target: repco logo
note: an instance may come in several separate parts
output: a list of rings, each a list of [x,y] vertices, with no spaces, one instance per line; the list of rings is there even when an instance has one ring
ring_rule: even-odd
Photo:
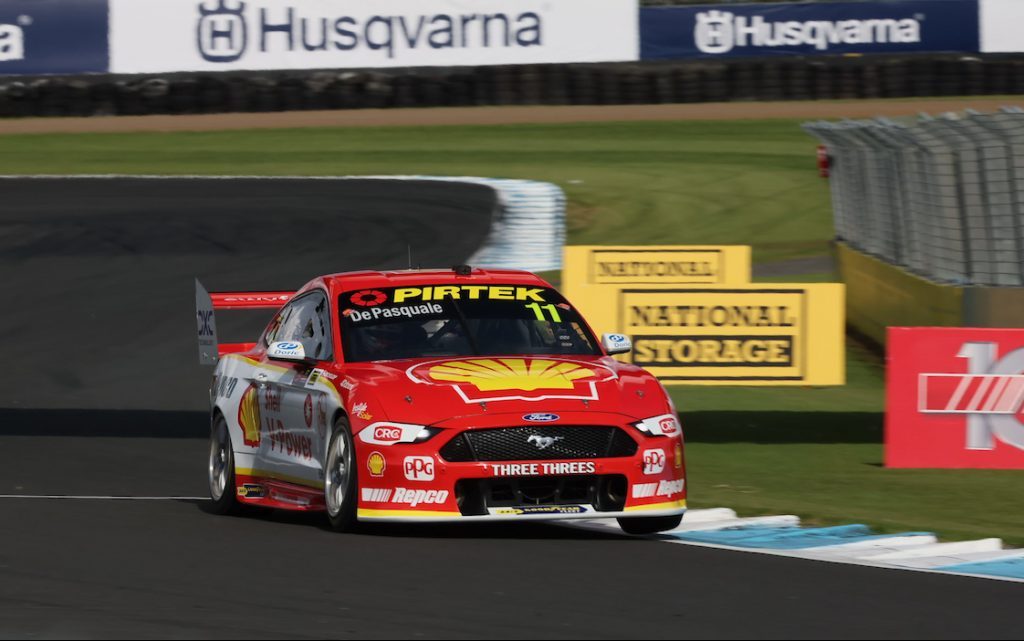
[[[966,415],[966,449],[971,450],[993,450],[996,440],[1024,451],[1024,425],[1020,414],[1024,401],[1024,348],[1017,349],[997,359],[998,347],[995,342],[969,342],[962,345],[957,357],[967,359],[969,374],[923,373],[919,375],[919,412],[926,414]]]
[[[402,435],[402,430],[398,428],[388,427],[378,427],[374,429],[373,436],[375,440],[385,442],[398,442]]]
[[[246,22],[243,15],[246,4],[240,1],[233,7],[228,5],[228,0],[217,0],[213,8],[207,8],[208,2],[201,2],[198,6],[199,17],[196,29],[197,50],[203,58],[210,62],[221,63],[238,61],[246,51],[248,36]]]

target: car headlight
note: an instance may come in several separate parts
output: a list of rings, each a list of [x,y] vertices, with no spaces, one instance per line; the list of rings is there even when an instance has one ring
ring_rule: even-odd
[[[682,433],[682,429],[678,417],[674,414],[664,414],[636,422],[632,424],[635,428],[649,436],[676,436]]]
[[[362,442],[377,445],[387,446],[399,443],[422,443],[432,438],[443,430],[439,428],[429,427],[421,425],[390,422],[377,422],[368,426],[359,432],[359,438]]]

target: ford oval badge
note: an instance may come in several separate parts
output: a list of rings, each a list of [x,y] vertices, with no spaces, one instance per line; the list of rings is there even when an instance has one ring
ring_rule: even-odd
[[[532,413],[523,416],[523,420],[530,422],[551,422],[559,420],[560,417],[556,414],[550,413]]]

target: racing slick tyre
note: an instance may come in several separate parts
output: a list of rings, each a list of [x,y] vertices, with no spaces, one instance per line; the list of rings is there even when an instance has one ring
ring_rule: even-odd
[[[211,511],[217,514],[227,514],[235,510],[238,506],[235,494],[235,471],[233,450],[226,420],[218,413],[213,422],[211,430],[208,469],[209,488],[211,501]]]
[[[641,535],[652,534],[673,529],[679,526],[682,520],[682,515],[675,515],[671,516],[649,517],[617,518],[618,523],[624,532],[633,535]]]
[[[324,486],[327,517],[332,528],[338,532],[352,531],[356,527],[357,485],[357,472],[353,442],[348,420],[343,416],[336,420],[326,457]]]

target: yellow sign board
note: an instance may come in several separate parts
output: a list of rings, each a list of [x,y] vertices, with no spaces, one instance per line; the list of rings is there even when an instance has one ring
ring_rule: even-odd
[[[749,246],[565,246],[563,257],[562,290],[570,301],[592,285],[711,285],[742,284],[750,281],[751,267],[751,250]]]
[[[844,286],[840,284],[765,284],[725,286],[623,287],[606,285],[588,287],[585,296],[572,299],[597,332],[619,332],[630,337],[635,349],[623,359],[644,367],[666,384],[743,385],[841,385],[845,383],[844,322]]]

